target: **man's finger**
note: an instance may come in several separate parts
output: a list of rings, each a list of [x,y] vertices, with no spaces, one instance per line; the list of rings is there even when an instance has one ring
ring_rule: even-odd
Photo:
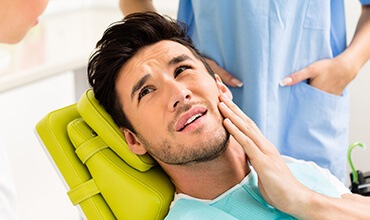
[[[253,128],[253,129],[259,136],[264,137],[262,133],[254,122],[230,99],[225,96],[222,95],[220,98],[220,101],[224,103],[227,107],[229,109],[236,115],[239,117],[250,126]],[[226,117],[230,116],[230,112],[229,114],[227,110],[226,113],[228,113],[228,116],[223,115]]]
[[[249,119],[251,123],[249,123],[245,121],[237,115],[229,108],[224,104],[226,103],[221,102],[220,105],[220,110],[225,117],[232,123],[234,130],[234,125],[238,132],[233,131],[235,132],[234,133],[239,135],[239,141],[238,142],[242,145],[244,144],[243,139],[244,141],[244,136],[253,141],[255,145],[261,149],[263,151],[267,150],[265,148],[264,150],[266,142],[265,139],[257,127],[252,120]]]
[[[234,137],[237,142],[241,144],[243,147],[248,157],[260,158],[263,154],[261,150],[255,145],[251,139],[242,132],[232,123],[230,119],[229,120],[228,118],[223,121],[224,125],[230,134]]]

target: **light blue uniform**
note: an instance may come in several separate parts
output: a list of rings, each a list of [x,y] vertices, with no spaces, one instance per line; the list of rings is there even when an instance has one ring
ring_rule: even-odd
[[[295,219],[295,218],[269,205],[263,198],[258,189],[257,174],[252,170],[250,174],[239,184],[235,186],[215,199],[210,201],[201,201],[189,198],[180,198],[170,210],[166,220],[176,219],[177,220],[198,220],[216,220],[220,219],[224,220],[263,219]],[[322,173],[316,168],[308,164],[302,163],[289,163],[288,166],[297,179],[309,188],[315,191],[328,196],[339,198],[341,194],[347,192],[340,188],[345,186],[344,185],[339,187],[327,176]]]
[[[291,87],[279,87],[280,80],[314,62],[322,59],[331,58],[346,48],[345,33],[344,6],[343,0],[291,0],[287,1],[273,0],[180,0],[178,18],[190,26],[189,33],[195,44],[202,54],[212,59],[244,83],[243,88],[231,88],[234,96],[234,100],[256,123],[269,140],[273,142],[282,154],[310,161],[314,161],[321,166],[327,168],[343,182],[346,177],[346,152],[348,144],[349,103],[349,95],[346,89],[340,97],[319,90],[303,82]],[[361,3],[370,3],[370,0],[365,0]]]

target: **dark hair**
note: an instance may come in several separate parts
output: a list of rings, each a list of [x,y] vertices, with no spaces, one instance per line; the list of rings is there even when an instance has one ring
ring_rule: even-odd
[[[187,29],[185,24],[176,21],[153,12],[148,12],[144,13],[135,13],[128,15],[121,21],[113,23],[104,33],[102,39],[98,41],[96,48],[89,60],[88,67],[88,75],[89,83],[93,88],[96,98],[100,103],[112,117],[119,127],[129,128],[132,132],[136,132],[131,123],[125,115],[116,90],[115,83],[122,66],[142,48],[146,46],[151,45],[163,40],[169,40],[177,42],[190,49],[194,55],[200,59],[205,65],[209,73],[213,76],[213,73],[191,41],[186,33]]]

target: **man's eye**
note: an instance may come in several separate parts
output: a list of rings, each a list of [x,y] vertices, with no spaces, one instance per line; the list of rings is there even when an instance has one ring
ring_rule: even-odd
[[[148,87],[144,87],[146,88],[143,88],[140,92],[138,96],[139,101],[146,95],[154,91],[154,88]]]
[[[176,77],[180,74],[187,69],[188,69],[192,68],[189,66],[183,65],[185,66],[181,66],[177,68],[176,67],[175,73],[175,77]]]

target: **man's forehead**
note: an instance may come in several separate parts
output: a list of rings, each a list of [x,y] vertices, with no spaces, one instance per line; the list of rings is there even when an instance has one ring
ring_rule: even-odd
[[[165,65],[169,64],[169,62],[177,57],[184,56],[184,55],[188,57],[192,60],[196,59],[192,52],[188,48],[181,44],[173,41],[165,40],[142,48],[130,59],[126,63],[122,68],[119,75],[127,75],[125,76],[133,75],[133,77],[139,77],[140,73],[145,74],[145,68],[150,66],[152,64],[158,64],[160,63]]]
[[[120,71],[118,78],[116,82],[120,83],[124,82],[127,86],[125,90],[131,87],[144,76],[150,72],[149,68],[155,67],[156,69],[160,65],[165,65],[169,66],[175,64],[184,60],[194,60],[196,59],[193,53],[186,47],[180,43],[168,40],[164,40],[154,44],[141,48],[136,54],[123,65]]]
[[[173,57],[177,56],[180,54],[184,54],[193,55],[189,48],[177,42],[168,40],[164,40],[156,43],[155,44],[146,46],[139,50],[137,54],[141,59],[145,59],[145,57],[154,59],[158,59],[161,57],[168,57],[166,58],[170,59]],[[136,54],[132,57],[135,58]]]

